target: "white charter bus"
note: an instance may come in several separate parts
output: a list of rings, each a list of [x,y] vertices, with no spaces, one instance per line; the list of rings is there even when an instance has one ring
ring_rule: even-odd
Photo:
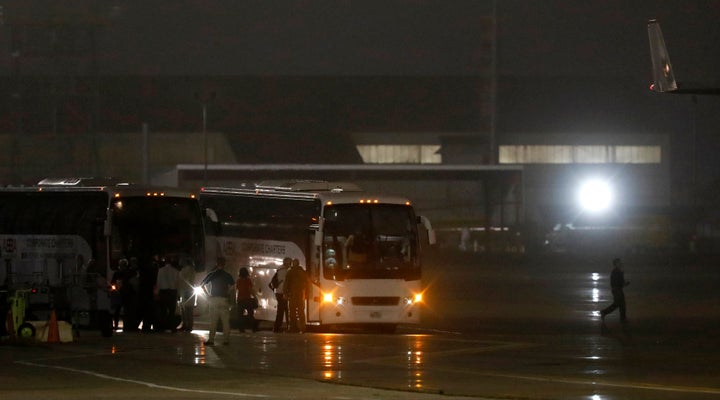
[[[177,257],[200,268],[204,265],[204,241],[203,218],[196,195],[188,191],[168,188],[138,186],[107,179],[72,179],[42,180],[37,186],[0,188],[0,258],[5,264],[0,270],[0,284],[12,292],[16,290],[29,290],[27,315],[47,321],[49,310],[55,309],[58,319],[72,321],[75,326],[101,329],[106,336],[111,334],[112,322],[109,316],[108,285],[119,260],[136,258],[141,266],[155,254]]]
[[[419,324],[423,289],[421,285],[421,248],[434,242],[434,234],[427,219],[416,215],[409,201],[401,197],[364,192],[354,185],[315,181],[293,181],[284,183],[268,182],[249,188],[203,188],[199,194],[201,206],[214,211],[217,217],[216,232],[207,232],[210,241],[206,245],[208,259],[221,255],[226,258],[228,271],[236,276],[240,267],[249,267],[260,305],[256,312],[256,319],[275,320],[277,302],[267,284],[285,257],[297,258],[305,268],[312,282],[312,292],[308,297],[306,306],[308,327],[331,327],[358,326],[394,331],[398,324]]]

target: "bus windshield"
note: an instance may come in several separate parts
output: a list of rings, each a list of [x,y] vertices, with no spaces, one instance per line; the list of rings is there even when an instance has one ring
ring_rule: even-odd
[[[420,262],[418,254],[418,237],[414,213],[411,207],[402,205],[382,204],[339,204],[325,207],[324,214],[323,273],[325,278],[337,280],[352,279],[384,279],[391,278],[411,280],[420,279]]]

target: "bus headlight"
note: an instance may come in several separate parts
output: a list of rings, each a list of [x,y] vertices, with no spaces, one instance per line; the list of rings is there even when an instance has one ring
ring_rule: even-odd
[[[411,305],[422,302],[422,293],[417,293],[413,295],[405,297],[404,301],[406,305]]]
[[[332,303],[336,305],[342,305],[346,303],[346,299],[347,298],[338,296],[338,297],[335,296],[331,293],[324,293],[322,298],[324,303]]]
[[[324,293],[323,296],[323,302],[330,303],[334,302],[333,301],[333,294],[331,293]]]

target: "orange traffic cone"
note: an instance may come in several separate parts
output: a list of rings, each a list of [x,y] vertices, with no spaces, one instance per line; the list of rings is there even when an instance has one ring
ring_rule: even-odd
[[[48,327],[48,332],[47,343],[59,343],[60,341],[58,324],[56,316],[55,310],[51,310],[50,319]]]

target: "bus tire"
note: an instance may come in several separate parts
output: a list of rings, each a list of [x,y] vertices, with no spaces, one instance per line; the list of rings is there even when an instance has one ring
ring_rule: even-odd
[[[19,326],[17,330],[17,334],[19,338],[34,338],[36,334],[36,330],[34,326],[32,324],[25,322]]]

